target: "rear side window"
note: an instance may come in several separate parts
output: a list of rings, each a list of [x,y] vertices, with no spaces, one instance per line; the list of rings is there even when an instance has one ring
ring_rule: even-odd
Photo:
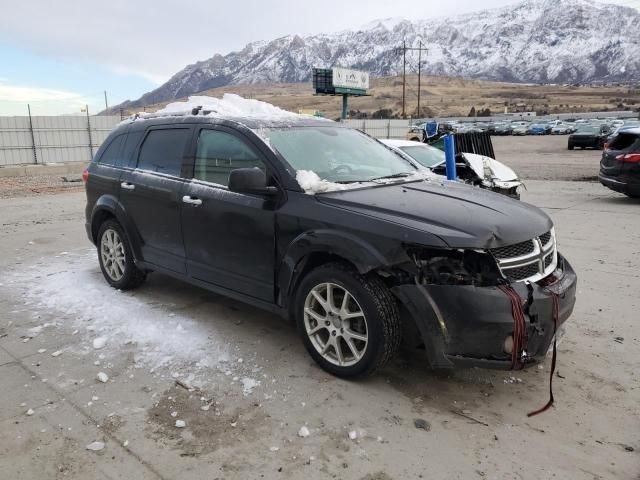
[[[637,141],[639,137],[637,135],[625,133],[618,133],[609,145],[609,149],[616,150],[624,150],[632,146]]]
[[[129,132],[125,141],[124,142],[124,148],[122,153],[123,161],[123,166],[135,165],[135,156],[134,158],[135,151],[144,134],[144,130],[140,130],[138,131],[133,131]]]
[[[116,137],[112,140],[99,158],[98,163],[102,165],[118,166],[122,165],[122,145],[126,135],[123,134]]]
[[[143,142],[138,160],[137,168],[144,170],[171,175],[180,176],[182,162],[186,146],[189,139],[190,129],[161,129],[150,131]]]
[[[199,136],[194,168],[194,178],[216,184],[227,186],[231,170],[239,168],[249,168],[256,167],[265,171],[265,165],[247,144],[233,135],[221,131],[211,130],[202,130]]]

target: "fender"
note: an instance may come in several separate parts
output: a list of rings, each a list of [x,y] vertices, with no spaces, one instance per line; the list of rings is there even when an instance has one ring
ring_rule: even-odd
[[[398,244],[394,245],[394,249],[384,254],[380,249],[365,241],[360,237],[344,231],[328,230],[323,229],[305,232],[297,237],[287,246],[281,261],[278,276],[278,283],[280,295],[280,300],[285,302],[289,298],[306,263],[308,256],[313,253],[319,252],[341,257],[351,262],[361,274],[365,274],[377,268],[397,264],[405,259],[404,250],[398,248]]]
[[[125,209],[115,196],[111,195],[103,195],[96,201],[91,214],[91,227],[93,233],[94,221],[98,215],[105,211],[113,215],[123,228],[129,240],[133,255],[136,262],[143,260],[141,249],[141,239],[134,225],[130,221]]]

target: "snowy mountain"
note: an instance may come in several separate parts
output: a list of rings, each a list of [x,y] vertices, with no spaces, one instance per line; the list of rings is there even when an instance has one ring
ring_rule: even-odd
[[[175,99],[211,88],[234,84],[299,82],[310,81],[312,67],[347,66],[367,70],[374,76],[396,75],[402,72],[402,56],[395,50],[406,40],[407,45],[417,47],[420,41],[429,49],[423,56],[423,71],[429,74],[457,76],[502,81],[525,82],[584,82],[596,80],[626,81],[640,78],[640,13],[633,8],[584,0],[527,0],[509,6],[451,17],[415,21],[393,18],[372,22],[356,30],[327,34],[287,36],[270,41],[252,42],[240,51],[223,56],[218,54],[209,59],[188,66],[173,76],[168,82],[133,102],[125,102],[121,107],[137,107]],[[408,72],[416,72],[419,53],[410,50],[407,54]]]

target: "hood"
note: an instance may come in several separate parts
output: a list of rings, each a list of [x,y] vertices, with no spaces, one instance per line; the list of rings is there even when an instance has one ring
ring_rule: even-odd
[[[455,182],[427,180],[322,194],[317,196],[317,201],[364,215],[373,217],[437,236],[452,248],[493,248],[522,242],[549,231],[553,225],[551,219],[538,208],[493,192]]]
[[[489,157],[476,154],[464,153],[464,157],[477,175],[481,178],[485,178],[485,165],[489,170],[491,177],[503,182],[517,181],[519,180],[517,174],[510,168],[498,161]]]

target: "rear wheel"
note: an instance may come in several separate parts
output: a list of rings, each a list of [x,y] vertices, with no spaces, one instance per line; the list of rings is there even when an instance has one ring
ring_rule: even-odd
[[[575,147],[571,144],[568,144],[568,150],[573,150],[574,148]]]
[[[304,278],[297,292],[295,312],[298,329],[308,352],[323,369],[337,376],[346,378],[369,375],[385,365],[393,356],[399,348],[401,337],[400,319],[395,299],[381,280],[374,276],[364,276],[346,265],[339,263],[332,263],[317,268]]]
[[[97,245],[100,267],[104,277],[111,286],[118,289],[125,290],[136,288],[143,283],[146,277],[146,273],[136,267],[127,236],[118,222],[114,220],[107,220],[100,227],[97,239]]]

